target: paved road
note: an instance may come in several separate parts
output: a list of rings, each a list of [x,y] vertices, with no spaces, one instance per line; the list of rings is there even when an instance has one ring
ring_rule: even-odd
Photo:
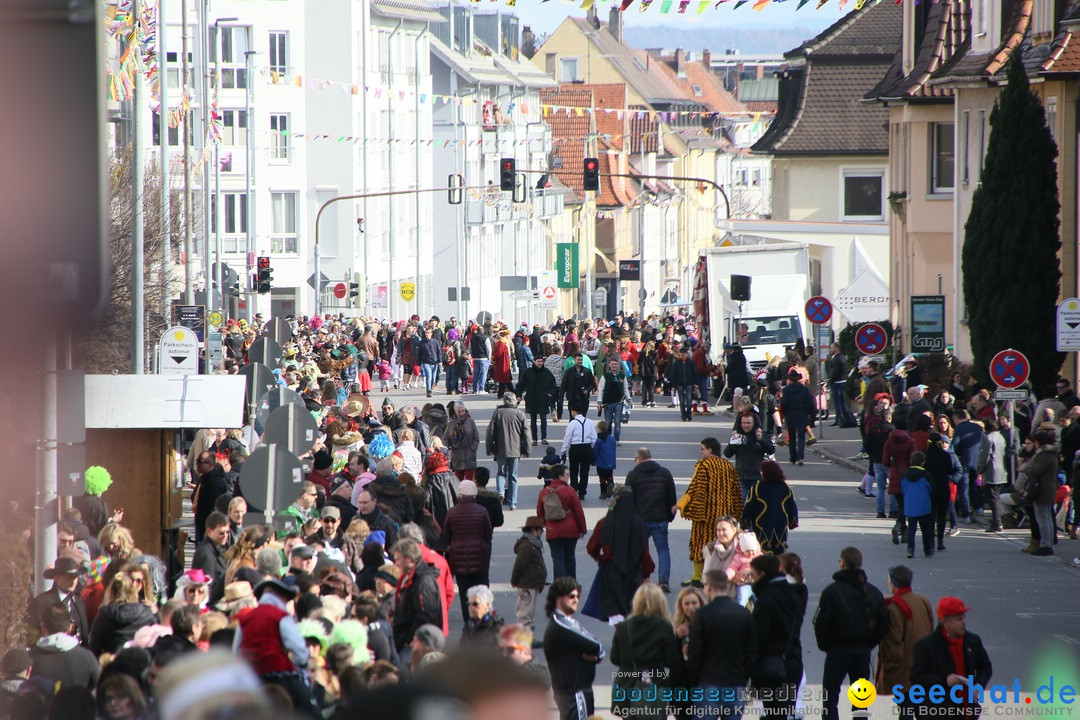
[[[875,519],[873,502],[855,492],[861,474],[826,459],[820,452],[838,457],[852,455],[858,450],[857,431],[828,427],[825,439],[814,446],[820,453],[808,452],[804,468],[786,464],[786,447],[777,453],[797,497],[801,526],[789,535],[791,550],[802,556],[810,602],[802,636],[808,683],[819,685],[824,658],[814,643],[811,620],[820,592],[837,568],[839,550],[851,544],[861,549],[870,581],[886,592],[887,568],[906,561],[915,573],[915,587],[936,602],[942,595],[959,595],[974,608],[968,617],[968,628],[982,637],[994,664],[994,682],[1007,683],[1018,677],[1025,690],[1043,684],[1052,668],[1056,684],[1067,682],[1080,687],[1080,605],[1077,601],[1080,569],[1070,561],[1080,554],[1080,542],[1062,539],[1056,558],[1034,558],[1018,551],[1027,541],[1027,531],[1010,531],[1000,536],[984,534],[980,526],[964,526],[960,537],[946,539],[947,551],[929,559],[905,560],[904,546],[894,546],[889,538],[890,521]],[[675,409],[634,408],[633,421],[624,427],[615,480],[620,480],[632,466],[635,447],[648,444],[655,459],[671,469],[681,494],[699,457],[699,440],[710,435],[726,442],[733,419],[724,413],[695,419],[692,424],[680,423]],[[541,481],[535,479],[540,452],[522,462],[518,510],[506,513],[506,524],[495,533],[491,574],[497,610],[505,619],[514,617],[514,600],[508,581],[514,557],[512,547],[524,519],[533,512]],[[692,567],[688,557],[689,522],[677,518],[671,529],[672,585],[690,577]],[[482,434],[497,401],[494,396],[464,396]],[[598,489],[593,475],[585,508],[590,527],[603,515],[607,504],[597,499]],[[578,579],[587,591],[595,573],[595,564],[585,553],[583,540],[578,547]],[[606,708],[612,665],[604,662],[597,674],[597,704]],[[585,617],[582,622],[609,647],[612,631],[606,625]],[[549,441],[559,446],[566,425],[549,426]],[[398,391],[394,400],[411,399],[422,406],[426,398]],[[460,627],[460,612],[450,613],[455,630]],[[445,402],[449,397],[437,393],[433,400]],[[494,470],[494,462],[481,456],[481,460]],[[380,404],[383,399],[373,392],[372,401]],[[538,633],[542,634],[543,620],[538,617]],[[887,700],[875,705],[887,709]]]

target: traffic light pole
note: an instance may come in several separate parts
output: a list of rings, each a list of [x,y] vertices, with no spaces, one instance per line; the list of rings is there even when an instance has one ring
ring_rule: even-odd
[[[462,187],[444,187],[389,191],[343,195],[330,198],[321,204],[317,212],[315,223],[314,263],[314,275],[316,287],[315,306],[315,315],[322,315],[322,292],[321,269],[320,220],[323,213],[328,207],[337,202],[344,200],[356,200],[412,194],[475,190],[483,189],[483,186],[464,186]],[[392,285],[393,280],[391,276],[387,283]],[[369,279],[365,277],[365,284]]]

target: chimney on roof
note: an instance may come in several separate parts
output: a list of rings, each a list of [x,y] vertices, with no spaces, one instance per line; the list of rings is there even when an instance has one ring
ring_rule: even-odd
[[[586,16],[586,21],[595,29],[600,29],[600,22],[597,16],[596,9],[595,5],[588,9]]]
[[[705,48],[702,52],[701,61],[707,70],[711,70],[711,50]]]
[[[681,78],[686,77],[686,69],[687,63],[686,54],[683,49],[680,48],[675,50],[675,68],[677,76]]]
[[[608,29],[618,42],[623,43],[623,32],[622,15],[618,6],[614,5],[610,8],[609,16]]]

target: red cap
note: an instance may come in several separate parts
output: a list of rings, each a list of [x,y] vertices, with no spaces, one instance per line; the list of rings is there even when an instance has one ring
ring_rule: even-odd
[[[960,598],[953,596],[945,596],[940,599],[937,606],[937,615],[939,619],[943,619],[949,616],[961,615],[971,610]]]

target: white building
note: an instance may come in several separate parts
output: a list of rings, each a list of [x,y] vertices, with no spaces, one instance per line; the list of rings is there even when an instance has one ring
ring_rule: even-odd
[[[219,0],[200,28],[199,3],[192,3],[188,20],[192,122],[196,288],[203,287],[202,179],[211,182],[210,248],[213,253],[219,229],[223,260],[244,278],[258,255],[271,257],[273,293],[253,296],[251,312],[312,314],[316,295],[307,281],[315,271],[316,216],[321,206],[334,196],[425,188],[432,177],[432,105],[428,29],[444,19],[424,0],[328,0],[315,4],[284,3],[267,0]],[[409,192],[398,197],[340,201],[328,207],[319,222],[320,270],[331,282],[324,291],[324,312],[370,312],[392,316],[429,315],[433,306],[432,195]],[[209,98],[213,98],[215,78],[220,77],[217,105],[221,122],[220,175],[215,179],[213,153],[203,153],[201,38],[207,37]],[[175,108],[180,98],[181,20],[178,3],[170,1],[165,12],[170,105]],[[173,188],[182,188],[181,129],[169,133]],[[157,153],[157,118],[145,104],[140,109],[143,144]],[[337,282],[357,281],[359,296],[353,301],[335,299],[332,289]],[[413,298],[403,300],[402,283],[414,283]],[[249,134],[254,149],[250,177],[247,163]],[[374,307],[378,297],[387,298],[389,308]]]
[[[442,193],[434,199],[434,264],[439,270],[434,279],[434,311],[441,317],[475,318],[481,310],[513,323],[541,319],[540,311],[522,298],[527,278],[553,266],[553,241],[549,233],[550,220],[563,212],[562,189],[538,189],[552,146],[550,127],[542,120],[539,90],[557,85],[552,79],[519,55],[520,31],[518,17],[506,12],[477,12],[471,4],[452,3],[439,9],[448,22],[432,27],[431,70],[436,97],[449,96],[460,100],[436,103],[433,110],[434,163],[433,186],[443,186],[451,174],[461,174],[468,187],[461,205],[450,205]],[[526,171],[522,190],[526,202],[514,203],[511,193],[498,191],[501,158],[514,158],[517,172]]]

